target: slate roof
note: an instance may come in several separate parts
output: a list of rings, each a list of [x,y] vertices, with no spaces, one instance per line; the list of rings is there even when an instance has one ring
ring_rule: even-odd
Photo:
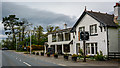
[[[68,28],[66,29],[58,30],[58,31],[46,33],[49,34],[53,34],[57,33],[68,32],[69,33],[70,32],[72,28]]]
[[[89,11],[84,11],[83,13],[73,27],[71,31],[75,31],[75,28],[86,14],[90,15],[91,17],[95,19],[103,25],[109,27],[117,27],[119,26],[115,24],[114,21],[114,15],[109,15],[111,14],[97,12]]]

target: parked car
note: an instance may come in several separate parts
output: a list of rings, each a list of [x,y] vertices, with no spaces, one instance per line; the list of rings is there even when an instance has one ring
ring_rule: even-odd
[[[2,48],[2,50],[9,50],[7,49],[9,48],[6,47]]]

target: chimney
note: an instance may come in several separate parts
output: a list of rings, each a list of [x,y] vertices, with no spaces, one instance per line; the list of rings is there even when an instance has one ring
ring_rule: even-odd
[[[118,24],[119,22],[120,24],[120,2],[116,3],[116,5],[114,7],[114,22]]]
[[[67,24],[65,22],[64,26],[64,29],[67,29]]]

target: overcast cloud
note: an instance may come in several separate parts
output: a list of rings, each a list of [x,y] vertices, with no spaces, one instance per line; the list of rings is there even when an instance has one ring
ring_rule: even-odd
[[[21,18],[25,18],[29,21],[27,22],[33,23],[34,26],[36,26],[40,25],[44,27],[44,32],[45,30],[45,29],[48,25],[59,26],[61,27],[59,28],[63,28],[63,24],[66,23],[68,24],[68,27],[72,27],[80,16],[84,10],[84,7],[87,6],[87,10],[91,10],[99,12],[99,11],[102,12],[107,13],[105,12],[109,13],[113,13],[113,7],[115,4],[115,2],[92,2],[94,3],[90,2],[82,2],[84,3],[80,2],[51,2],[53,3],[49,2],[3,2],[2,5],[2,17],[7,16],[11,14],[13,14],[17,15],[18,18],[23,19]],[[2,26],[0,22],[0,31],[3,31],[1,30]],[[3,32],[0,33],[1,34]]]
[[[10,3],[4,2],[2,5],[3,9],[2,7],[2,12],[3,16],[2,14],[3,18],[5,16],[9,16],[7,15],[14,14],[18,16],[16,17],[22,18],[20,19],[25,18],[29,21],[29,22],[34,24],[35,26],[40,25],[44,26],[45,29],[47,26],[47,25],[51,25],[50,24],[54,26],[60,26],[62,28],[64,23],[72,24],[70,25],[67,26],[72,26],[73,23],[74,24],[76,20],[75,21],[75,17],[70,17],[66,15],[62,14],[59,14],[44,10],[39,10],[30,8],[26,6],[21,5],[17,5],[14,3],[12,3],[8,2]]]

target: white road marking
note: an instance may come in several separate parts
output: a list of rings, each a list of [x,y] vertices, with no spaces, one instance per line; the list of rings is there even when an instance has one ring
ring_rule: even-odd
[[[18,60],[21,61],[21,60],[22,59]]]
[[[28,66],[32,66],[31,65],[25,62],[22,62]]]
[[[17,59],[17,58],[16,57],[16,59]]]
[[[57,64],[61,66],[65,66],[67,65],[61,64]]]

